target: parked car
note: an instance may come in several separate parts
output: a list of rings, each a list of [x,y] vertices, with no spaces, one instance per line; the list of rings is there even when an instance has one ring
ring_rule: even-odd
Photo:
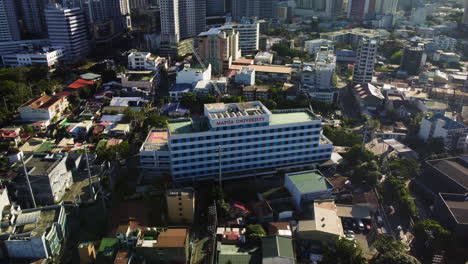
[[[365,228],[363,223],[362,220],[357,220],[359,230],[364,231],[364,227]]]
[[[383,224],[383,218],[381,216],[377,216],[377,222],[379,226]]]

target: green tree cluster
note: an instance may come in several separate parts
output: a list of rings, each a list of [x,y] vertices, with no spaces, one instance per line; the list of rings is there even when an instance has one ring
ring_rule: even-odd
[[[420,173],[421,169],[421,168],[420,164],[416,161],[412,159],[402,158],[397,158],[390,162],[389,167],[393,176],[400,177],[406,179],[410,179],[416,176]]]
[[[260,244],[261,242],[262,237],[266,236],[266,233],[262,226],[258,224],[253,225],[253,224],[246,226],[246,233],[249,240],[251,242],[255,244]]]
[[[332,141],[334,145],[351,147],[355,145],[360,144],[362,141],[362,137],[359,135],[353,132],[348,128],[344,127],[333,128],[329,126],[325,126],[324,125],[323,130],[324,135]]]
[[[348,164],[353,167],[354,167],[360,164],[374,160],[375,156],[372,152],[369,151],[357,144],[350,148],[343,156]]]
[[[371,261],[372,264],[420,264],[420,262],[415,258],[406,253],[407,247],[406,245],[390,236],[383,235],[379,235],[373,245],[373,247],[377,250],[377,254],[373,258]]]
[[[426,219],[420,221],[415,224],[413,228],[417,243],[425,248],[430,250],[432,252],[439,252],[443,250],[447,250],[451,243],[450,244],[451,237],[451,233],[442,227],[437,221],[430,219]]]
[[[378,182],[378,181],[382,176],[380,172],[380,168],[375,160],[370,161],[362,163],[354,167],[351,174],[351,178],[353,182],[365,183],[371,186],[376,186]]]
[[[354,241],[351,241],[343,238],[338,240],[333,244],[327,244],[324,249],[323,258],[321,263],[347,264],[363,264],[367,263],[366,259],[364,258],[362,250],[356,245]]]
[[[398,210],[410,216],[414,216],[416,213],[416,207],[414,201],[411,196],[407,185],[405,181],[397,178],[391,177],[384,182],[383,187],[383,194],[384,200],[387,204],[395,206],[397,210]]]
[[[186,93],[182,95],[181,102],[182,106],[183,106],[188,109],[192,113],[202,113],[203,111],[203,105],[205,104],[214,103],[216,102],[216,98],[212,95],[198,95],[195,93],[189,92],[191,93]]]
[[[129,151],[129,143],[126,141],[122,141],[120,144],[109,147],[105,144],[99,144],[97,148],[96,149],[96,154],[98,158],[99,159],[105,161],[113,161],[117,159],[118,158],[126,157],[128,155]]]

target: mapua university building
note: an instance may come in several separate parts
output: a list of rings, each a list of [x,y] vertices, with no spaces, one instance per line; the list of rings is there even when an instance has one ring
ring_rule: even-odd
[[[143,170],[145,177],[151,177],[166,174],[170,175],[175,182],[180,182],[217,179],[221,173],[222,180],[253,176],[265,176],[274,174],[281,170],[298,170],[312,167],[330,160],[332,151],[332,142],[322,135],[322,121],[308,109],[292,109],[276,111],[270,111],[259,101],[226,104],[222,103],[204,104],[204,116],[190,119],[170,120],[166,129],[154,129],[150,131],[140,150],[140,166]]]

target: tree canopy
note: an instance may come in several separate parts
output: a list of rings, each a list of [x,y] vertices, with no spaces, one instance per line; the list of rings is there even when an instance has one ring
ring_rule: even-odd
[[[321,263],[347,264],[363,264],[367,263],[364,257],[361,249],[356,245],[354,241],[350,241],[345,239],[341,239],[332,244],[327,244],[324,249],[323,258]]]

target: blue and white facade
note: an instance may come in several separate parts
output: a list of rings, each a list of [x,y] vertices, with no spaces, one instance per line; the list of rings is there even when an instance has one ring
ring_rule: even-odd
[[[157,164],[160,150],[164,151],[163,156],[169,155],[170,164],[169,169],[173,180],[179,182],[212,179],[217,179],[221,170],[222,179],[231,179],[243,177],[267,175],[273,175],[280,169],[309,168],[330,159],[332,150],[332,143],[322,135],[322,121],[307,109],[295,109],[272,112],[259,102],[247,102],[227,104],[222,103],[208,104],[204,106],[204,116],[196,119],[169,122],[167,130],[167,148],[157,147],[153,152],[148,146],[149,142],[145,142],[140,152],[141,166],[145,171],[158,172]]]

